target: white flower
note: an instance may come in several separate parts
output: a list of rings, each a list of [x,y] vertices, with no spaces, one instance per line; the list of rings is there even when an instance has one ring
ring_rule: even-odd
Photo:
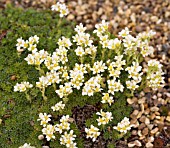
[[[94,142],[100,134],[99,129],[98,128],[93,126],[92,124],[90,127],[90,129],[86,128],[85,127],[85,131],[87,134],[86,138],[87,137],[88,138],[92,138],[93,143]]]
[[[70,49],[70,47],[72,44],[69,38],[65,38],[63,35],[58,41],[58,45],[61,46],[65,47],[69,49]]]
[[[106,32],[108,29],[108,27],[109,23],[104,20],[102,20],[102,23],[98,24],[95,25],[95,29],[96,28],[93,32],[94,33],[96,33],[98,37],[102,36],[102,34]]]
[[[82,47],[78,46],[75,51],[77,56],[83,57],[81,56],[85,55],[84,49]]]
[[[41,124],[44,128],[46,126],[49,121],[51,121],[50,117],[53,117],[51,115],[47,115],[45,112],[44,114],[42,113],[39,114],[39,119],[37,119],[37,121],[41,121],[40,126]]]
[[[54,111],[59,111],[63,109],[64,109],[65,105],[65,103],[64,105],[62,101],[61,101],[56,104],[54,105],[56,106],[52,106],[51,109]]]
[[[113,102],[114,102],[113,97],[109,96],[109,93],[103,93],[102,101],[100,102],[105,103],[109,103],[110,106]]]
[[[74,29],[78,34],[84,33],[85,32],[87,28],[82,26],[84,25],[81,23],[80,24],[75,26],[77,27]]]
[[[50,125],[48,125],[42,129],[42,132],[45,136],[46,134],[47,141],[50,141],[51,139],[55,139],[55,134],[54,136],[55,131],[55,127],[49,124]]]
[[[64,145],[68,148],[72,148],[70,147],[76,148],[76,144],[74,144],[74,142],[76,135],[73,134],[73,130],[71,130],[70,133],[65,132],[64,135],[61,135],[60,142],[61,145]]]
[[[93,66],[90,70],[93,71],[93,74],[98,74],[105,71],[106,68],[107,70],[107,67],[104,62],[103,64],[103,61],[99,61],[101,62],[98,61],[96,62],[95,62]]]
[[[62,4],[59,2],[57,2],[57,4],[51,6],[51,10],[54,11],[60,12],[60,17],[66,16],[69,12],[68,8],[67,7],[64,3]]]
[[[14,87],[14,91],[16,92],[17,91],[22,92],[26,91],[27,88],[32,88],[34,86],[28,82],[22,82],[19,84],[18,82]]]
[[[107,81],[109,90],[107,91],[110,93],[113,95],[114,95],[114,92],[118,92],[119,91],[123,92],[124,87],[120,82],[120,80],[116,81],[115,78],[111,80],[109,80]]]
[[[129,30],[126,26],[125,29],[124,28],[121,32],[117,33],[120,34],[118,35],[124,37],[128,36],[130,31]]]
[[[59,88],[60,86],[59,90],[54,91],[59,95],[60,98],[66,97],[73,92],[72,87],[70,82],[63,84],[66,86],[60,85]]]
[[[30,144],[25,143],[24,145],[19,147],[20,148],[35,148],[35,147],[30,145]]]
[[[109,121],[111,121],[113,119],[112,114],[111,112],[103,112],[101,108],[101,111],[96,113],[96,114],[102,116],[97,119],[98,123],[99,126],[103,124],[104,125],[109,123]]]
[[[126,134],[128,130],[130,130],[133,125],[130,125],[129,118],[125,117],[124,118],[120,123],[117,124],[119,125],[112,127],[122,133]]]

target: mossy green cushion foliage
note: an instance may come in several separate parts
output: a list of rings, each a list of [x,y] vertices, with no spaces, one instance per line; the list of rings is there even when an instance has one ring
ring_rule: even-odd
[[[70,37],[74,34],[74,26],[76,25],[63,19],[58,27],[59,16],[50,10],[38,11],[31,9],[24,10],[21,8],[13,8],[12,6],[8,6],[5,10],[0,11],[0,74],[0,117],[2,120],[2,124],[0,124],[0,147],[5,148],[17,148],[25,143],[29,143],[38,148],[45,144],[45,141],[38,140],[38,135],[42,134],[41,130],[42,128],[37,121],[40,112],[44,113],[45,112],[52,115],[57,121],[58,115],[67,114],[72,115],[71,109],[76,106],[83,106],[87,103],[90,104],[94,104],[101,101],[101,94],[95,94],[93,97],[83,96],[76,90],[69,96],[69,100],[66,105],[66,107],[62,113],[52,112],[51,106],[62,100],[57,95],[51,86],[47,88],[46,93],[48,99],[46,103],[42,98],[41,93],[38,88],[33,88],[30,93],[33,98],[31,103],[28,101],[23,93],[13,92],[14,85],[18,82],[28,81],[35,86],[35,82],[38,82],[39,74],[34,66],[28,65],[24,58],[28,55],[28,51],[24,51],[19,57],[16,48],[16,40],[21,37],[25,40],[31,36],[36,35],[41,38],[38,44],[38,50],[44,49],[50,53],[54,51],[57,47],[56,43],[61,36]],[[128,117],[132,108],[126,106],[126,100],[121,94],[118,94],[114,104],[111,108],[106,105],[102,106],[112,113],[114,118],[112,124],[105,127],[106,132],[108,128],[106,127],[115,125],[122,120],[125,116]],[[106,139],[119,139],[119,133],[114,131],[110,135],[107,131],[104,135]],[[70,66],[73,67],[76,61],[76,57],[74,53],[69,55]],[[64,147],[60,145],[58,140],[50,142],[50,146],[56,148]],[[80,134],[75,124],[72,124],[71,128],[77,136]],[[77,138],[78,147],[83,147],[82,140]],[[95,116],[94,119],[89,119],[86,124],[89,125],[95,122]],[[16,77],[16,79],[12,78]]]

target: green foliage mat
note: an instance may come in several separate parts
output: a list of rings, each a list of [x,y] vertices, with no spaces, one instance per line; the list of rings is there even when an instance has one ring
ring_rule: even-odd
[[[0,118],[2,119],[2,123],[0,125],[0,147],[5,148],[16,148],[26,143],[30,143],[38,148],[42,145],[46,144],[46,141],[40,141],[37,137],[42,133],[41,130],[42,129],[37,121],[38,115],[41,112],[52,113],[51,106],[55,105],[60,100],[54,91],[53,87],[49,87],[46,92],[48,98],[48,102],[44,102],[42,98],[39,90],[35,88],[31,90],[31,94],[33,97],[32,103],[28,102],[25,97],[24,93],[13,92],[13,87],[17,82],[19,83],[23,81],[29,81],[30,83],[35,85],[35,82],[38,81],[39,74],[35,67],[28,65],[24,59],[28,53],[26,50],[21,56],[17,56],[16,44],[16,40],[21,37],[24,39],[28,39],[31,36],[36,35],[41,38],[38,45],[38,49],[46,49],[49,53],[55,50],[57,41],[61,36],[72,37],[75,24],[64,20],[61,21],[60,26],[58,26],[59,17],[54,13],[49,10],[42,11],[38,11],[31,9],[24,10],[21,8],[13,8],[12,6],[8,6],[5,10],[0,10]],[[94,97],[89,99],[87,96],[81,96],[81,94],[75,91],[74,93],[70,95],[68,103],[69,104],[64,111],[63,114],[67,114],[71,115],[71,108],[77,105],[84,106],[86,101],[90,104],[94,104],[101,100],[101,95],[99,94],[94,95]],[[114,123],[115,125],[126,116],[128,117],[132,108],[126,106],[126,100],[123,98],[117,100],[115,104],[108,110],[112,112],[114,119]],[[51,147],[58,148],[63,147],[59,144],[59,140],[54,142],[50,142]],[[76,63],[75,55],[70,55],[69,59],[73,59],[71,63],[72,64]],[[72,128],[77,136],[79,132],[75,124],[75,127]],[[77,142],[79,147],[83,147],[80,138]],[[110,138],[106,131],[105,135],[106,139]],[[53,113],[52,115],[57,118],[58,113]],[[114,136],[116,134],[113,133],[112,138],[118,139],[118,137]],[[89,125],[92,123],[89,119]],[[108,108],[108,106],[104,106],[104,108]]]

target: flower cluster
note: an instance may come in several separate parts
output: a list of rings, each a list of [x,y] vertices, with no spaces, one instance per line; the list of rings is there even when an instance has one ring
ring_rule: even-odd
[[[76,135],[73,134],[73,130],[72,129],[69,133],[65,132],[64,135],[61,136],[60,140],[60,144],[63,145],[64,145],[68,148],[77,148],[76,144],[77,145],[78,144],[74,142]]]
[[[101,125],[103,125],[108,124],[110,120],[111,121],[113,119],[112,114],[111,112],[103,112],[101,109],[101,111],[96,113],[96,114],[102,116],[97,119],[99,127]]]
[[[141,51],[140,53],[141,53],[143,57],[147,56],[153,53],[154,50],[152,46],[149,46],[149,42],[150,40],[156,33],[151,30],[149,32],[145,32],[138,34],[138,36],[136,38],[131,35],[130,36],[130,32],[128,28],[126,27],[125,29],[120,32],[119,31],[119,36],[123,37],[123,44],[125,48],[125,52],[123,53],[127,54],[131,54],[131,52],[136,52],[139,47]]]
[[[67,82],[69,83],[65,83],[64,85],[60,85],[59,88],[59,90],[54,91],[58,94],[60,98],[67,98],[67,96],[73,92],[71,84],[71,82]]]
[[[42,132],[44,136],[45,134],[47,141],[51,141],[49,140],[54,139],[56,138],[55,133],[58,132],[61,134],[63,133],[65,134],[61,135],[60,142],[60,144],[65,145],[67,146],[65,147],[72,148],[77,148],[76,145],[76,143],[74,142],[76,135],[73,135],[73,130],[70,130],[70,119],[69,115],[63,116],[61,117],[60,122],[59,124],[54,124],[56,125],[49,124],[49,121],[51,121],[51,118],[49,118],[53,116],[49,115],[45,114],[47,113],[41,113],[40,112],[38,121],[41,121],[40,125],[44,126],[43,127]],[[62,101],[56,104],[57,105],[50,107],[55,111],[59,111],[59,110],[64,108],[64,106],[66,105],[62,104]],[[67,133],[68,132],[70,133]]]
[[[120,80],[116,81],[116,78],[114,78],[112,79],[107,81],[109,91],[108,89],[109,94],[110,92],[113,96],[114,94],[114,93],[119,91],[123,92],[124,87],[120,82]]]
[[[61,101],[56,104],[54,105],[56,106],[53,106],[50,108],[54,111],[60,111],[64,109],[65,105],[65,103],[64,105],[62,101]]]
[[[101,87],[102,77],[100,75],[96,75],[98,76],[92,77],[86,82],[84,88],[83,86],[82,95],[94,96],[92,95],[96,92],[101,92],[102,88]]]
[[[68,122],[69,120],[69,115],[65,115],[67,116],[62,116],[62,118],[60,120],[60,124],[56,124],[55,126],[55,130],[59,132],[60,134],[63,133],[63,130],[67,130],[67,132],[70,128],[70,123]]]
[[[53,125],[49,124],[43,128],[42,131],[43,134],[46,135],[47,142],[48,141],[52,140],[50,139],[55,139],[55,134],[54,136],[55,131],[55,127]]]
[[[71,83],[74,89],[75,88],[79,90],[82,85],[83,85],[84,79],[84,74],[86,74],[87,73],[85,65],[81,64],[77,64],[76,62],[74,69],[73,67],[73,70],[70,70],[70,73]]]
[[[51,6],[51,10],[54,11],[56,11],[60,13],[60,17],[62,17],[68,15],[69,11],[67,7],[63,2],[63,4],[59,2],[57,2],[57,4]]]
[[[36,121],[41,121],[40,125],[43,125],[41,126],[46,127],[46,125],[47,125],[49,121],[51,121],[50,117],[53,117],[51,115],[47,115],[45,112],[44,114],[42,113],[39,114],[39,119]]]
[[[123,67],[122,66],[126,64],[125,60],[121,60],[123,59],[123,55],[119,55],[121,56],[116,56],[113,58],[117,61],[113,62],[110,62],[110,59],[108,62],[107,60],[108,66],[109,75],[110,77],[119,78],[120,74],[121,74],[121,70],[123,70]]]
[[[124,70],[128,71],[129,75],[128,78],[133,79],[131,80],[126,81],[126,85],[128,89],[133,90],[133,91],[139,87],[140,86],[136,84],[139,83],[140,83],[142,79],[141,76],[143,75],[142,71],[140,74],[140,72],[142,69],[142,67],[138,65],[140,64],[137,62],[133,62],[131,67],[128,67]]]
[[[108,93],[103,93],[102,101],[100,102],[104,103],[108,103],[110,105],[114,102],[113,97],[108,95],[110,94]]]
[[[108,25],[110,24],[104,20],[102,20],[102,23],[99,24],[97,24],[95,26],[96,29],[93,31],[93,33],[96,33],[98,37],[102,38],[107,31],[108,29]],[[107,36],[105,36],[106,39],[103,39],[103,42],[108,40],[106,40],[107,39]],[[103,43],[104,44],[104,43]]]
[[[36,51],[32,52],[32,54],[27,54],[29,55],[25,58],[25,62],[26,60],[28,64],[31,65],[41,65],[41,63],[43,63],[45,59],[48,55],[48,52],[46,51],[43,50],[45,49],[38,51],[40,52]]]
[[[20,148],[35,148],[35,147],[30,145],[30,144],[25,143],[24,145],[19,147]]]
[[[163,87],[164,82],[165,84],[164,77],[161,76],[165,73],[163,73],[161,67],[162,69],[162,66],[159,61],[154,60],[150,60],[149,62],[148,60],[148,64],[147,79],[148,81],[147,82],[149,87],[151,87],[155,90],[158,88]]]
[[[85,128],[85,132],[87,133],[87,138],[92,138],[93,143],[94,142],[100,134],[100,133],[98,128],[93,126],[92,124],[89,129],[87,128]]]
[[[17,50],[18,52],[22,52],[23,51],[27,48],[28,48],[28,50],[33,52],[33,53],[37,51],[36,45],[39,41],[39,38],[36,34],[35,36],[31,36],[28,41],[27,39],[26,41],[22,39],[22,37],[17,39],[17,45],[16,43]]]
[[[125,117],[124,118],[120,123],[117,124],[119,125],[112,127],[122,133],[125,133],[126,134],[128,130],[130,130],[133,125],[130,125],[129,118]]]
[[[18,82],[14,87],[14,91],[17,92],[15,91],[23,92],[27,90],[28,88],[32,88],[34,86],[28,82],[22,82],[19,84]]]
[[[91,69],[91,72],[92,70],[93,74],[98,74],[105,71],[106,68],[107,70],[107,67],[104,62],[103,64],[103,61],[99,61],[101,62],[98,61],[97,62],[96,61]]]

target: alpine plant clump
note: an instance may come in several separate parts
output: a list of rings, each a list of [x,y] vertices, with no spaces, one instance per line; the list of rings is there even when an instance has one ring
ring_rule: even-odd
[[[14,91],[25,92],[28,100],[31,101],[28,92],[33,87],[37,87],[42,94],[43,101],[48,101],[46,94],[46,87],[53,86],[57,97],[60,97],[60,102],[56,102],[51,108],[54,112],[62,112],[67,106],[69,95],[73,93],[77,90],[82,96],[86,96],[90,99],[97,93],[101,94],[101,98],[100,101],[103,105],[108,104],[108,108],[112,106],[116,101],[115,94],[119,93],[125,96],[133,95],[135,91],[138,91],[139,87],[146,86],[150,87],[155,90],[163,86],[164,81],[162,67],[159,61],[153,60],[148,61],[148,68],[144,70],[141,64],[143,58],[153,53],[153,47],[149,45],[149,40],[156,34],[152,30],[147,32],[140,33],[135,37],[130,34],[131,32],[127,27],[120,32],[119,32],[117,37],[114,36],[109,32],[108,27],[109,23],[104,20],[99,24],[96,24],[93,32],[95,37],[95,38],[86,32],[86,27],[81,23],[75,27],[75,34],[70,38],[63,36],[57,42],[56,48],[51,54],[43,49],[39,50],[38,48],[39,38],[37,35],[31,36],[28,40],[24,40],[21,36],[17,41],[16,45],[18,53],[22,54],[27,49],[29,53],[25,59],[28,65],[33,65],[39,72],[40,77],[34,86],[28,82],[17,83],[14,87]],[[76,140],[76,136],[71,128],[70,115],[63,115],[60,119],[57,124],[52,124],[52,115],[45,113],[40,113],[38,121],[42,127],[42,133],[46,138],[47,141],[55,140],[58,134],[60,134],[60,144],[70,148],[77,148]],[[90,138],[95,141],[101,133],[102,128],[99,128],[111,124],[111,130],[116,130],[121,133],[125,134],[130,130],[133,125],[130,125],[129,118],[126,117],[116,125],[112,124],[114,117],[111,112],[107,111],[107,107],[97,112],[98,118],[96,119],[97,123],[96,125],[91,125],[85,129],[88,138]],[[58,2],[57,4],[51,7],[52,11],[58,11],[61,18],[69,13],[67,6]],[[71,53],[73,53],[77,56],[77,60],[74,64],[73,68],[70,67],[71,59],[68,58]]]

